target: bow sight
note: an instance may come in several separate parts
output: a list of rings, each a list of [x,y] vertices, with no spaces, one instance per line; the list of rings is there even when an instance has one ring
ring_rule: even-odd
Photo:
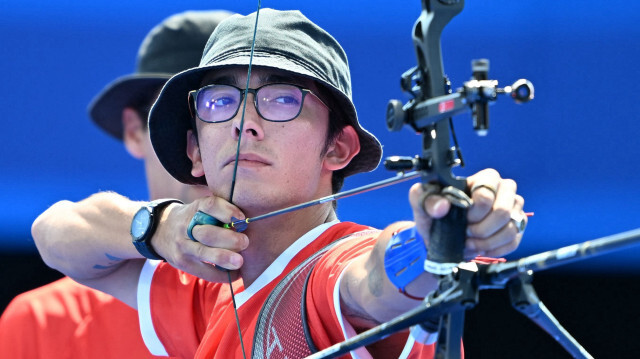
[[[486,135],[489,127],[488,102],[497,100],[498,94],[508,94],[517,103],[528,102],[534,98],[534,88],[532,83],[525,79],[520,79],[511,85],[503,88],[498,88],[498,80],[488,80],[489,60],[485,59],[472,60],[472,79],[465,82],[462,88],[458,88],[455,93],[451,93],[449,78],[445,77],[443,87],[448,94],[423,100],[421,73],[417,67],[413,67],[402,75],[401,84],[402,90],[411,95],[412,99],[404,105],[398,100],[390,100],[387,107],[386,120],[389,131],[399,131],[406,123],[419,133],[429,125],[471,109],[474,129],[481,136]]]

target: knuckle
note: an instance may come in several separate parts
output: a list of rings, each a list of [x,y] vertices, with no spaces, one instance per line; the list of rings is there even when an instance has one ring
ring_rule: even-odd
[[[502,208],[497,208],[493,211],[495,218],[501,223],[505,223],[510,222],[511,216],[511,214],[510,209]]]
[[[500,177],[500,175],[498,171],[492,168],[487,168],[477,173],[484,176],[499,177]]]
[[[201,201],[198,207],[201,210],[208,214],[212,214],[210,213],[217,207],[218,197],[213,196],[209,196],[201,199]]]
[[[240,234],[237,234],[233,236],[232,242],[233,244],[231,250],[238,251],[240,251],[246,248],[246,240],[244,236]]]
[[[175,267],[179,269],[184,270],[188,267],[190,263],[189,259],[185,256],[183,255],[179,255],[173,259],[173,263],[172,263]]]
[[[515,192],[517,189],[517,183],[512,179],[502,179],[500,186],[503,187],[504,187]]]
[[[176,248],[179,254],[180,253],[184,253],[188,247],[188,246],[190,243],[188,242],[192,242],[191,239],[187,238],[183,239],[185,240],[177,240],[175,243]],[[192,233],[195,239],[197,237],[195,229]]]
[[[523,197],[519,195],[516,195],[515,200],[516,205],[523,209],[525,202],[525,201]]]
[[[474,193],[473,198],[473,206],[481,210],[487,211],[488,210],[493,206],[493,198],[484,191],[475,191],[478,193]]]
[[[490,244],[485,240],[475,240],[474,243],[474,247],[475,251],[478,251],[485,252],[490,249]]]

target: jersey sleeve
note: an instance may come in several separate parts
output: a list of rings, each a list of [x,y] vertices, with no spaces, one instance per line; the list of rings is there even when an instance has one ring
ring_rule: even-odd
[[[343,273],[353,260],[368,253],[371,249],[379,232],[369,230],[357,233],[350,238],[329,251],[319,260],[310,276],[306,301],[307,305],[307,318],[312,339],[318,349],[323,349],[352,337],[358,334],[342,314],[339,289]],[[394,348],[402,348],[402,353],[398,358],[431,358],[433,354],[433,345],[425,345],[418,341],[407,330],[385,339],[385,345],[394,344]],[[351,358],[371,358],[372,356],[365,347],[351,352]]]
[[[148,260],[145,264],[141,273],[138,286],[138,312],[143,339],[150,352],[155,355],[168,355],[187,358],[193,357],[204,334],[220,287],[174,268],[165,262]]]

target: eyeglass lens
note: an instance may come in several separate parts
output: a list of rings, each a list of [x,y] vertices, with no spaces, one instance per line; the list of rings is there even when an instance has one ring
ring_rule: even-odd
[[[269,84],[248,92],[254,92],[256,108],[260,116],[267,120],[274,121],[288,121],[297,117],[301,109],[304,95],[301,89],[293,85],[287,84]],[[236,115],[242,101],[243,90],[230,85],[209,85],[199,90],[197,94],[196,103],[196,109],[200,118],[204,121],[209,122],[221,122],[226,121],[232,118]]]

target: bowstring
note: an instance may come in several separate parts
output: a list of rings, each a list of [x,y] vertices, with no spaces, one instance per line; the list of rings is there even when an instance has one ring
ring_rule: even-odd
[[[235,188],[238,163],[240,152],[241,140],[243,131],[248,94],[248,90],[250,85],[250,79],[256,38],[259,13],[261,6],[261,0],[258,0],[258,4],[251,47],[246,84],[244,91],[244,98],[242,112],[237,145],[232,181],[229,198],[229,202],[232,203]],[[240,342],[242,350],[243,358],[246,359],[246,355],[243,340],[237,307],[230,272],[228,270],[227,275],[237,326]]]

